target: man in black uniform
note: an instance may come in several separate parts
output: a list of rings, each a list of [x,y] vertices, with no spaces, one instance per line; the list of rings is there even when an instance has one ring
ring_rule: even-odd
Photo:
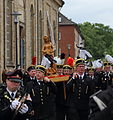
[[[36,80],[34,81],[30,81],[27,85],[27,89],[28,93],[30,93],[32,100],[32,102],[34,110],[34,117],[31,119],[36,120],[55,120],[56,114],[55,103],[56,89],[56,85],[51,80],[46,77],[45,76],[46,69],[45,67],[41,65],[37,65],[36,68]]]
[[[56,68],[57,66],[56,74],[58,75],[62,75],[63,73],[63,65],[61,64],[57,64]]]
[[[69,65],[64,65],[63,68],[63,75],[70,75],[72,72],[72,67]]]
[[[96,73],[95,75],[95,69],[92,67],[88,67],[87,69],[88,71],[88,75],[92,80],[94,83],[94,92],[96,92],[100,90],[99,85],[100,87],[99,81],[99,77]]]
[[[90,111],[89,120],[113,120],[113,85],[111,86],[110,86],[105,90],[95,94],[91,96],[90,102],[89,106],[90,104]]]
[[[95,84],[95,92],[99,91],[100,90],[101,90],[102,83],[103,71],[103,66],[96,68],[94,74],[95,77],[96,75]]]
[[[110,65],[112,64],[106,61],[105,63],[104,61],[104,69],[101,76],[101,88],[102,90],[106,90],[108,86],[112,84],[112,81],[113,75],[110,71],[110,67],[112,67]]]
[[[30,111],[31,113],[32,107],[30,95],[24,92],[20,87],[21,82],[22,82],[20,74],[17,74],[21,72],[18,70],[14,70],[16,71],[6,73],[6,86],[3,86],[3,84],[0,88],[0,120],[26,120],[28,118]],[[23,100],[23,101],[20,100],[24,99]]]
[[[67,103],[66,103],[68,108],[66,109],[68,109],[67,114],[68,112],[67,116],[67,120],[88,120],[89,108],[89,97],[92,93],[93,95],[94,88],[93,90],[94,86],[93,88],[93,83],[92,79],[85,74],[85,63],[84,59],[80,58],[75,61],[76,68],[76,72],[74,73],[73,74],[70,78],[66,86],[67,88],[67,95],[68,93]]]
[[[28,67],[26,72],[24,73],[23,78],[23,85],[26,86],[26,85],[29,81],[36,80],[36,72],[35,67],[36,66],[32,65]]]
[[[56,100],[56,120],[65,120],[66,114],[66,96],[67,98],[66,89],[66,85],[67,81],[60,81],[59,79],[59,82],[56,82],[57,89]],[[62,67],[63,71],[62,74],[65,75],[70,75],[71,70],[72,68],[68,65],[63,65],[65,66],[59,65],[61,66],[57,66],[57,69],[59,69],[59,67]]]

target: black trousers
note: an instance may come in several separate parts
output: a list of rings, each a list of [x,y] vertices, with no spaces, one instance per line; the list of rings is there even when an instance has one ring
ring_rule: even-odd
[[[66,120],[88,120],[89,110],[87,109],[84,110],[75,108],[73,107],[68,107],[67,110],[67,114],[66,112],[67,118]]]
[[[33,117],[30,119],[28,120],[56,120],[56,113],[54,113],[49,116],[44,118],[38,119],[40,118]]]
[[[65,105],[56,105],[56,120],[65,120],[66,112],[66,110]]]

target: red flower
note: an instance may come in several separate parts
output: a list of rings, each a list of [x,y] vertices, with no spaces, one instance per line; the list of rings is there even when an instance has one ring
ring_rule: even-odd
[[[74,59],[71,57],[70,56],[67,60],[67,64],[71,66],[72,68],[74,65]]]
[[[36,57],[34,55],[32,58],[32,65],[36,65]]]

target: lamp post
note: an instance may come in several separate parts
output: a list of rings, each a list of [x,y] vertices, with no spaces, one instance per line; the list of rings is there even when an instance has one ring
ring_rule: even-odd
[[[68,49],[68,57],[70,57],[70,54],[71,44],[69,44],[67,45]]]
[[[10,15],[14,16],[14,20],[15,28],[15,35],[16,47],[16,70],[18,67],[18,43],[17,30],[18,18],[19,14],[20,16],[21,14],[15,11]]]

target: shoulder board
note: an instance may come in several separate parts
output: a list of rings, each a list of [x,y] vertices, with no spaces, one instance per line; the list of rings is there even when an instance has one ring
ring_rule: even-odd
[[[100,90],[90,96],[90,98],[91,98],[95,96],[101,92],[103,90]]]

